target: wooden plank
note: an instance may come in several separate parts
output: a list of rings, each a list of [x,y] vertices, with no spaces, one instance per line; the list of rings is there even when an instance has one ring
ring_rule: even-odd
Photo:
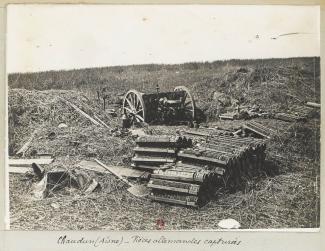
[[[169,136],[141,136],[136,139],[137,144],[138,143],[176,143],[176,139]]]
[[[215,148],[211,148],[207,145],[209,144],[202,144],[199,148],[201,149],[210,151],[219,153],[227,155],[227,156],[236,157],[239,155],[237,154],[235,154],[232,152],[221,151],[221,150]]]
[[[174,163],[175,161],[174,159],[162,158],[143,158],[135,157],[131,159],[133,160],[131,161],[136,162],[149,162],[166,163]]]
[[[175,150],[163,148],[159,148],[143,147],[138,147],[134,148],[134,151],[137,152],[153,152],[153,153],[157,152],[162,153],[166,153],[175,154]]]
[[[135,168],[144,169],[152,171],[155,170],[165,170],[170,168],[172,168],[166,165],[162,166],[163,165],[148,165],[141,163],[135,163],[134,165],[134,163],[130,165],[134,167]]]
[[[104,126],[102,124],[93,118],[85,112],[80,109],[75,105],[68,101],[62,98],[59,98],[67,104],[71,106],[73,108],[80,114],[91,121],[93,123],[96,125],[100,126],[100,125]]]
[[[94,114],[94,118],[98,120],[103,126],[109,129],[111,129],[109,126],[98,117],[95,115]]]
[[[184,131],[186,134],[198,136],[207,137],[212,136],[210,134],[202,133],[203,132],[191,131]]]
[[[9,166],[9,173],[18,173],[23,174],[29,172],[33,172],[33,169],[29,167],[21,166]]]
[[[41,159],[9,159],[9,165],[16,166],[29,166],[33,164],[31,163],[34,163],[42,165],[51,164],[53,161],[53,159],[45,158]]]
[[[150,184],[150,183],[146,186],[153,189],[157,189],[161,190],[170,191],[176,192],[190,194],[195,195],[199,194],[196,192],[196,193],[190,190],[191,189],[183,188],[168,186],[154,184]]]
[[[116,174],[117,173],[122,176],[132,178],[137,178],[141,177],[144,173],[144,171],[141,171],[125,167],[119,166],[109,166],[109,168],[113,170]],[[94,161],[89,161],[83,160],[77,165],[81,168],[84,169],[101,173],[109,173],[107,174],[111,173],[108,171],[96,162]]]
[[[198,205],[194,202],[184,200],[180,200],[171,198],[162,197],[158,195],[149,195],[148,198],[154,201],[164,202],[169,203],[182,205],[187,206],[191,206],[197,208],[198,208]]]
[[[232,114],[223,114],[219,115],[220,120],[221,119],[225,119],[234,120],[234,115]]]
[[[160,166],[156,165],[157,166],[153,166],[141,164],[136,164],[134,167],[134,168],[147,170],[150,171],[156,170],[160,169]]]
[[[224,166],[228,164],[226,163],[228,162],[219,160],[212,158],[199,156],[191,155],[192,154],[179,153],[178,156],[180,157],[193,159],[195,160],[206,161],[219,164]]]
[[[268,132],[275,134],[277,132],[275,131],[269,127],[267,127],[259,123],[252,121],[251,120],[248,124],[252,125],[265,131]]]
[[[204,182],[202,180],[198,180],[192,177],[176,176],[177,175],[172,176],[171,174],[156,174],[154,173],[150,176],[153,178],[168,180],[182,181],[187,182],[196,182],[200,183]]]

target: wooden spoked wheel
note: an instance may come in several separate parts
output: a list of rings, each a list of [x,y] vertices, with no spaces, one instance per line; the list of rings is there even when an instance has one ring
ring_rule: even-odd
[[[194,99],[187,88],[184,86],[178,86],[174,88],[174,90],[175,92],[180,91],[184,91],[185,93],[183,98],[182,99],[182,103],[184,111],[184,114],[187,119],[195,120],[195,114],[196,116],[195,107],[195,103]]]
[[[123,102],[123,113],[130,121],[132,125],[135,122],[145,122],[145,108],[143,100],[141,94],[135,90],[130,90],[125,94]]]

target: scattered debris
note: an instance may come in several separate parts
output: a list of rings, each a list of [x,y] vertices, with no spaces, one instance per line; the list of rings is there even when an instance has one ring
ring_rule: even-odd
[[[185,134],[198,136],[203,137],[207,137],[211,135],[210,133],[206,133],[196,130],[197,131],[192,130],[191,132],[191,130],[188,130],[184,131]]]
[[[227,113],[219,115],[220,120],[221,119],[228,120],[232,120],[236,119],[236,114],[234,113]]]
[[[44,176],[44,172],[45,174],[44,168],[40,166],[40,165],[36,163],[32,163],[32,168],[35,174],[36,174],[39,179],[42,179]]]
[[[315,108],[319,108],[322,106],[318,103],[311,102],[307,102],[306,105],[307,106]]]
[[[59,190],[67,186],[71,186],[78,187],[78,184],[76,178],[73,176],[72,176],[70,172],[64,169],[58,168],[50,170],[46,174],[47,178],[48,188],[50,191],[54,191]]]
[[[198,128],[200,129],[193,130],[189,130],[183,131],[185,134],[192,135],[199,137],[209,137],[215,135],[231,135],[231,137],[234,133],[231,131],[222,129],[214,128]]]
[[[29,147],[33,140],[36,134],[37,130],[34,130],[32,134],[26,143],[17,151],[16,155],[20,155],[21,154],[24,158],[25,153]]]
[[[124,167],[120,166],[110,166],[110,169],[117,173],[121,176],[123,176],[127,178],[140,178],[141,180],[142,175],[145,179],[145,176],[146,172],[134,169]],[[78,165],[80,168],[88,170],[93,171],[100,173],[110,173],[109,171],[95,161],[88,161],[82,160]]]
[[[82,190],[87,189],[87,188],[92,181],[92,180],[89,175],[85,172],[77,170],[73,170],[73,176],[76,180],[78,185],[78,188]]]
[[[46,173],[43,178],[38,182],[33,184],[32,187],[32,196],[34,200],[40,200],[46,197],[48,193],[47,184],[48,186],[48,178]]]
[[[267,118],[269,115],[270,114],[260,109],[259,106],[253,105],[255,106],[250,107],[248,106],[240,106],[242,107],[237,106],[235,110],[235,111],[224,113],[219,115],[219,118],[223,120],[238,120],[245,119],[243,120],[250,119],[260,117]]]
[[[243,125],[243,130],[245,134],[252,134],[259,137],[266,138],[270,139],[272,134],[275,134],[275,132],[271,129],[262,125],[262,124],[252,121],[249,122]]]
[[[142,128],[137,128],[136,129],[132,129],[128,130],[130,131],[132,136],[136,136],[137,137],[141,136],[145,136],[147,135]]]
[[[96,188],[100,186],[98,182],[94,179],[93,178],[90,184],[86,190],[85,191],[86,194],[89,194],[93,192]]]
[[[148,189],[146,189],[146,187],[142,185],[134,185],[124,178],[119,174],[115,172],[114,171],[113,169],[100,162],[99,160],[95,159],[96,162],[102,166],[107,170],[110,172],[120,180],[122,181],[130,187],[126,190],[129,192],[133,195],[137,197],[143,197],[148,195],[149,193]]]
[[[308,119],[317,116],[315,115],[319,115],[319,111],[318,110],[314,108],[317,107],[317,104],[315,103],[316,106],[302,106],[294,105],[289,108],[286,113],[276,113],[274,116],[274,118],[285,121],[290,122],[302,121],[306,121]]]
[[[304,120],[304,118],[300,117],[301,116],[285,113],[276,113],[274,116],[274,118],[288,122],[294,122]]]
[[[39,158],[48,159],[52,159],[53,157],[53,155],[49,153],[38,153],[36,154]]]
[[[223,229],[239,229],[241,226],[239,222],[233,219],[223,219],[225,220],[221,220],[218,224],[219,227]]]
[[[60,207],[61,206],[57,203],[51,203],[51,207],[55,209],[59,209]]]
[[[104,111],[114,117],[118,116],[117,115],[116,110],[114,109],[108,109]]]
[[[288,109],[288,113],[294,114],[295,115],[301,117],[301,119],[305,119],[305,120],[309,118],[313,117],[318,113],[318,109],[315,109],[315,107],[302,106],[294,105]]]
[[[68,125],[64,123],[60,123],[58,126],[58,128],[67,128],[68,126]]]
[[[50,132],[47,137],[48,139],[53,140],[56,138],[56,133],[54,132]]]

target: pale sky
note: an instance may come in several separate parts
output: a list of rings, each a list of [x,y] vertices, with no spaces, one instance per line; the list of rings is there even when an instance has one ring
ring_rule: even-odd
[[[198,62],[231,59],[269,58],[315,56],[320,56],[320,11],[318,6],[235,6],[201,5],[71,5],[9,5],[7,15],[7,72],[24,72],[82,68],[121,65],[157,63],[165,63],[169,64],[198,61]]]

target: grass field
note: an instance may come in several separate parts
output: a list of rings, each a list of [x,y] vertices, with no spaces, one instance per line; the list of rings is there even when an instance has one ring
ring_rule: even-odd
[[[119,117],[113,117],[102,109],[102,104],[97,101],[96,91],[108,86],[109,104],[117,101],[116,95],[132,89],[148,92],[155,92],[157,83],[161,90],[172,90],[175,86],[186,85],[194,95],[199,109],[209,118],[211,124],[225,128],[235,128],[245,121],[217,121],[214,117],[212,95],[213,91],[223,92],[232,98],[238,99],[242,105],[259,105],[267,111],[284,111],[292,105],[302,105],[307,101],[320,102],[320,79],[319,58],[296,58],[292,59],[236,60],[207,63],[190,63],[179,65],[153,65],[125,66],[65,71],[21,74],[9,74],[9,153],[13,158],[16,151],[26,142],[36,128],[36,136],[27,152],[25,157],[32,157],[34,152],[49,152],[55,155],[55,161],[47,169],[58,167],[69,169],[76,168],[79,161],[96,157],[106,163],[129,166],[135,139],[130,135],[118,135],[114,132],[120,128]],[[215,229],[219,220],[226,218],[233,218],[240,222],[243,228],[306,228],[319,227],[320,119],[316,117],[304,122],[285,122],[273,119],[254,119],[275,130],[278,134],[267,143],[267,160],[270,165],[269,172],[264,172],[247,183],[245,187],[233,193],[224,191],[214,200],[199,210],[155,203],[146,200],[134,198],[123,189],[124,185],[111,175],[99,176],[91,173],[102,185],[102,190],[88,195],[70,187],[55,193],[39,202],[30,199],[32,179],[26,175],[10,174],[10,216],[12,229],[58,230],[89,230],[94,229],[127,230],[151,230],[156,228],[156,220],[161,219],[165,220],[167,230],[193,229]],[[100,117],[110,128],[98,128],[80,116],[60,101],[59,96],[69,100],[90,114]],[[184,126],[150,126],[145,130],[149,130],[154,134],[171,134]],[[68,128],[58,128],[59,123],[67,123]],[[53,131],[56,139],[49,140],[48,135]],[[69,144],[76,141],[81,142],[77,147]]]

